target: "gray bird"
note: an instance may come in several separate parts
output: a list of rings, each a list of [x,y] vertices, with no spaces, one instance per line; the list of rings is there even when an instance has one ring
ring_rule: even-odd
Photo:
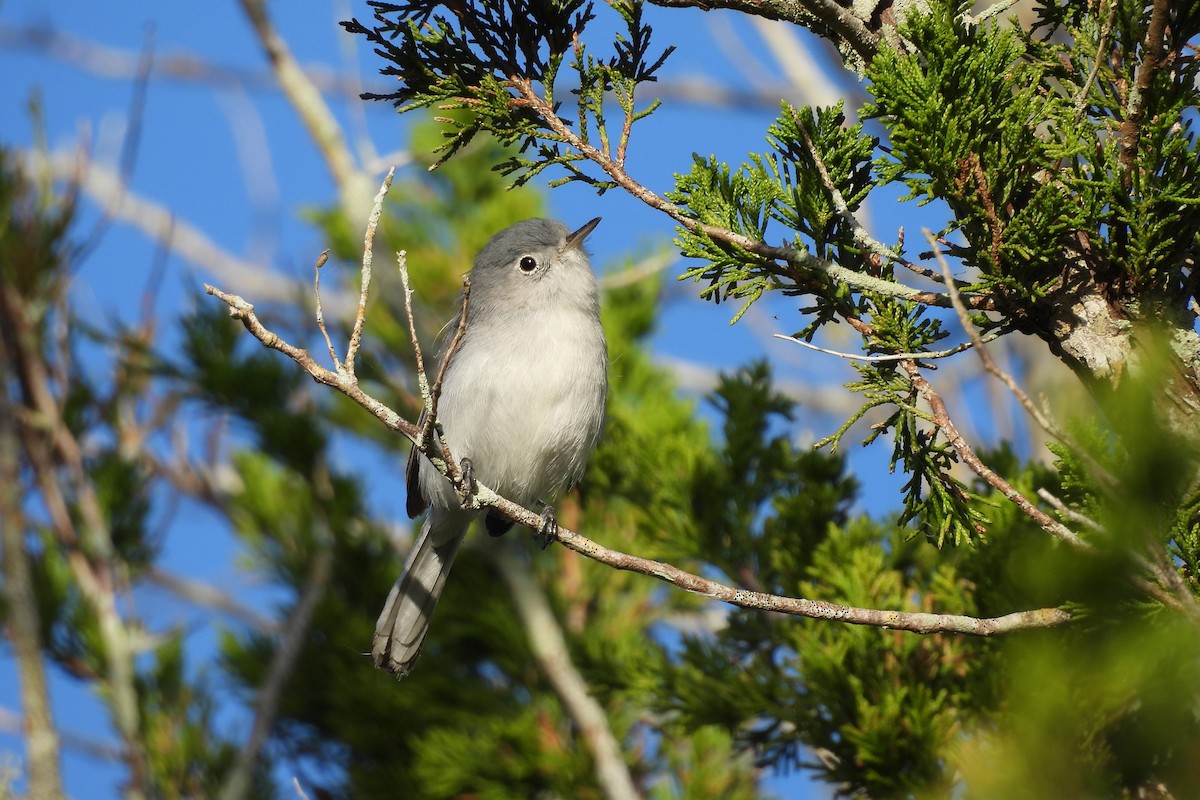
[[[554,500],[579,480],[602,429],[607,389],[607,347],[599,316],[598,287],[582,242],[600,221],[598,217],[572,233],[562,223],[544,218],[521,221],[494,235],[477,256],[471,274],[471,288],[465,332],[447,367],[437,412],[445,440],[456,459],[468,459],[476,480],[522,506]],[[373,664],[403,677],[411,670],[418,656],[435,606],[468,527],[479,512],[463,510],[450,482],[413,448],[406,467],[407,511],[412,518],[429,509],[419,535],[377,622],[372,649]],[[489,533],[500,536],[512,523],[490,515],[486,521]],[[552,525],[552,508],[542,518]]]

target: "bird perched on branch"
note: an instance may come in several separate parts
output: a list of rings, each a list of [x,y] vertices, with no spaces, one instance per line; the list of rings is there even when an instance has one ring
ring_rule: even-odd
[[[436,413],[452,457],[462,460],[467,484],[477,481],[522,506],[552,501],[579,480],[602,429],[607,389],[607,347],[599,316],[598,286],[582,243],[600,221],[597,217],[573,232],[560,222],[541,218],[521,221],[494,235],[476,257],[470,276],[470,292],[461,339],[440,356],[447,361]],[[464,508],[452,483],[414,446],[406,466],[407,510],[411,518],[429,510],[403,571],[391,591],[377,623],[371,654],[375,665],[401,676],[408,673],[417,659],[436,604],[469,525],[480,512]],[[485,522],[490,535],[503,535],[514,523],[490,513]],[[540,533],[548,543],[555,529],[553,508],[545,504]]]

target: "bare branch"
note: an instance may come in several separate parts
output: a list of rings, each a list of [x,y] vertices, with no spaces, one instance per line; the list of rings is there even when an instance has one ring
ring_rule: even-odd
[[[448,344],[427,399],[427,409],[428,417],[424,433],[428,434],[433,425],[437,424],[437,414],[438,404],[448,366],[452,358],[461,344],[467,328],[471,285],[469,275],[464,275],[460,311],[454,333]],[[411,312],[411,306],[405,308]]]
[[[387,173],[374,199],[364,236],[363,260],[361,270],[361,287],[357,310],[345,358],[344,368],[352,376],[355,370],[355,361],[360,344],[372,276],[373,254],[373,241],[382,211],[382,205],[393,179],[395,170],[393,166]]]
[[[795,26],[752,16],[749,20],[787,80],[787,90],[777,93],[772,111],[778,110],[778,97],[799,95],[805,105],[818,106],[831,106],[846,97],[846,88],[831,78],[832,74],[844,75],[836,65],[823,58],[819,50],[807,47]],[[857,92],[864,96],[859,100],[865,100],[865,92],[860,86]]]
[[[320,278],[321,270],[327,261],[330,250],[326,248],[318,257],[315,263],[314,274],[315,315],[318,328],[325,341],[333,364],[336,369],[341,369],[341,364],[325,324],[323,307],[320,292]]]
[[[243,622],[261,633],[275,634],[280,626],[274,621],[237,602],[226,592],[206,583],[176,575],[156,567],[151,567],[142,574],[145,579],[197,606],[208,608]]]
[[[205,284],[205,291],[226,303],[229,307],[231,317],[240,321],[248,331],[264,345],[283,353],[295,361],[318,382],[337,389],[364,408],[388,427],[415,442],[418,435],[418,428],[382,403],[364,392],[353,375],[331,371],[317,364],[308,351],[290,344],[265,327],[254,312],[254,306],[238,296],[226,293],[209,284]]]
[[[401,251],[396,255],[404,294],[404,304],[414,356],[423,409],[419,423],[419,433],[413,444],[438,466],[438,458],[444,460],[445,471],[458,487],[462,478],[460,465],[454,460],[443,438],[437,437],[441,453],[436,455],[431,452],[431,440],[433,432],[438,426],[437,410],[446,370],[453,355],[457,350],[465,333],[468,318],[470,287],[469,276],[464,275],[459,314],[455,331],[448,345],[433,384],[429,382],[412,307],[412,291],[405,252]]]
[[[727,8],[745,12],[748,16],[787,21],[812,29],[819,35],[827,35],[844,50],[849,49],[861,64],[868,63],[882,44],[879,32],[871,29],[865,21],[856,15],[854,7],[840,4],[834,0],[650,0],[655,5],[674,8],[695,7],[704,9]]]
[[[407,268],[406,251],[399,251],[396,255],[401,279],[404,298],[404,306],[409,327],[410,340],[413,347],[414,358],[419,385],[419,389],[424,406],[429,406],[430,388],[428,382],[423,353],[416,327],[412,306],[413,293]],[[417,444],[423,445],[428,432],[421,425],[422,432]]]
[[[974,16],[966,12],[960,15],[960,19],[965,23],[972,26],[977,26],[1003,13],[1016,5],[1021,0],[1001,0],[984,9]]]
[[[666,563],[645,559],[608,549],[560,525],[556,538],[566,546],[585,556],[614,567],[646,574],[700,595],[740,606],[818,619],[825,619],[922,633],[951,632],[987,636],[1028,628],[1055,626],[1068,621],[1071,615],[1060,609],[1038,609],[989,619],[963,616],[855,608],[826,602],[787,597],[732,588],[687,572]],[[206,291],[227,303],[232,316],[240,321],[263,345],[287,354],[318,381],[344,393],[391,429],[401,433],[419,446],[420,429],[383,404],[363,391],[353,376],[338,374],[319,366],[307,351],[291,345],[263,326],[254,313],[253,306],[242,299],[206,285]],[[487,486],[477,485],[474,500],[479,505],[494,508],[506,518],[536,530],[541,526],[541,516],[497,495]],[[462,475],[457,473],[455,461],[432,451],[433,443],[425,442],[421,450],[439,470],[450,479],[460,494],[464,492]],[[1063,527],[1047,517],[1051,526]]]
[[[789,341],[815,351],[845,359],[872,363],[893,362],[907,360],[935,360],[949,357],[978,346],[975,341],[964,342],[954,347],[938,351],[871,355],[850,353],[824,348],[795,337],[777,333],[772,336],[779,340]],[[992,341],[1003,335],[997,331],[979,341],[983,342]]]
[[[1015,613],[995,618],[980,618],[958,615],[859,608],[823,601],[758,592],[727,586],[685,571],[667,563],[638,557],[607,548],[575,532],[560,527],[556,538],[566,547],[606,565],[651,576],[698,595],[744,608],[772,611],[789,615],[920,633],[956,633],[981,636],[988,636],[1031,628],[1053,627],[1069,621],[1071,616],[1060,608],[1045,608]],[[537,528],[540,516],[481,488],[478,494],[480,503],[496,508],[503,516],[528,527]]]
[[[563,705],[578,726],[595,762],[597,780],[607,800],[637,800],[642,796],[638,792],[622,755],[622,750],[610,727],[606,712],[590,693],[586,682],[573,663],[562,631],[547,599],[531,570],[505,546],[493,548],[495,562],[512,596],[519,616],[527,632],[532,653]]]
[[[6,388],[0,382],[0,541],[3,579],[2,592],[4,597],[9,638],[15,655],[20,686],[21,704],[25,717],[21,732],[25,735],[28,761],[28,791],[30,796],[58,800],[64,797],[60,771],[59,737],[52,717],[42,652],[38,606],[34,592],[25,539],[26,526],[22,506],[22,485],[19,437]],[[6,359],[0,359],[0,370],[9,372]]]
[[[304,588],[276,649],[258,697],[254,721],[249,737],[238,753],[238,757],[219,794],[220,800],[241,800],[249,789],[254,767],[276,717],[284,685],[291,674],[301,649],[316,606],[323,594],[332,573],[333,550],[329,547],[317,547]]]
[[[1103,63],[1110,55],[1108,45],[1112,30],[1115,23],[1117,4],[1114,0],[1104,0],[1108,9],[1098,42],[1095,60],[1087,78],[1081,87],[1075,99],[1074,106],[1076,118],[1081,119],[1088,105],[1088,98]]]
[[[664,250],[657,254],[642,259],[628,268],[620,271],[607,273],[600,277],[599,284],[602,291],[609,291],[633,285],[649,277],[664,271],[677,261],[678,257],[674,252]]]
[[[105,741],[101,741],[70,730],[63,730],[58,733],[64,750],[71,750],[98,760],[117,762],[123,757],[121,751]],[[27,731],[31,722],[29,718],[6,708],[0,707],[0,731],[18,736]],[[40,797],[43,795],[33,795],[31,785],[29,797]]]
[[[168,208],[137,195],[124,186],[117,172],[91,162],[83,161],[75,154],[53,154],[46,160],[40,153],[26,152],[21,168],[31,176],[36,176],[41,168],[47,168],[52,178],[75,184],[116,219],[129,223],[139,229],[153,241],[160,243],[187,261],[242,291],[251,292],[266,300],[287,300],[294,297],[300,286],[288,278],[273,274],[263,265],[243,260],[223,249],[198,228],[179,218]]]
[[[262,0],[240,0],[242,8],[250,22],[270,62],[282,90],[299,116],[324,159],[338,190],[340,206],[351,218],[358,219],[362,210],[362,199],[368,195],[368,176],[357,166],[353,155],[346,143],[340,126],[318,88],[295,59],[286,43],[270,21],[265,4]]]
[[[1098,522],[1068,506],[1059,498],[1043,487],[1037,490],[1038,496],[1057,510],[1060,514],[1078,524],[1096,531],[1103,529]]]
[[[1167,60],[1167,25],[1173,0],[1154,0],[1143,44],[1143,58],[1137,69],[1134,85],[1129,87],[1124,117],[1119,129],[1119,157],[1126,185],[1132,180],[1131,173],[1136,163],[1141,137],[1141,125],[1145,112],[1146,99],[1156,75]]]

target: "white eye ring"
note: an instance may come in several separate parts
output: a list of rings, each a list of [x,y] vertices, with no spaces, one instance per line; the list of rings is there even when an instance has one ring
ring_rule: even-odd
[[[537,269],[538,265],[537,261],[532,255],[525,255],[520,260],[518,265],[520,270],[526,273],[532,273]]]

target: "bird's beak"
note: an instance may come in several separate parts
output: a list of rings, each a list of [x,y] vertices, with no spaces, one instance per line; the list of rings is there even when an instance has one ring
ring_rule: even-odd
[[[587,237],[602,220],[598,217],[591,220],[577,230],[571,233],[566,237],[565,244],[565,249],[579,248]]]

